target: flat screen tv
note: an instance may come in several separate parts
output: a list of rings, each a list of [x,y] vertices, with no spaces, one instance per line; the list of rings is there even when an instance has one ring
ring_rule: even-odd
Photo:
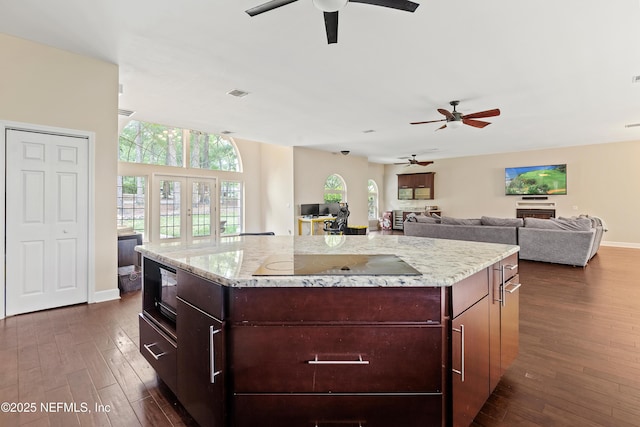
[[[505,168],[505,195],[567,195],[567,185],[566,164],[559,164],[557,165],[548,165]]]

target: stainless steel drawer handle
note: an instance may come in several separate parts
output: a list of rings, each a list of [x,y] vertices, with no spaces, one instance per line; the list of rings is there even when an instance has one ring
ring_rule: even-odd
[[[461,324],[459,329],[453,327],[452,330],[461,334],[461,366],[460,370],[452,369],[453,372],[461,376],[461,382],[465,382],[465,337],[464,326],[465,325]]]
[[[370,362],[367,360],[363,360],[362,355],[358,355],[358,360],[320,360],[316,354],[314,359],[307,362],[308,364],[317,365],[368,365]]]
[[[214,384],[216,376],[222,373],[222,370],[215,371],[215,353],[214,336],[218,333],[222,331],[221,329],[214,329],[214,326],[210,326],[210,383]]]
[[[510,270],[514,270],[514,269],[518,268],[518,264],[513,264],[515,265],[505,265],[505,268]]]
[[[161,357],[167,354],[167,352],[155,353],[154,352],[151,348],[151,347],[159,345],[156,343],[152,343],[150,344],[144,344],[143,346],[152,356],[155,360],[159,360],[160,358]]]
[[[510,293],[514,293],[517,290],[523,285],[520,283],[515,284],[509,283],[509,284],[513,286],[511,289],[506,289],[506,284],[505,286],[505,290]]]

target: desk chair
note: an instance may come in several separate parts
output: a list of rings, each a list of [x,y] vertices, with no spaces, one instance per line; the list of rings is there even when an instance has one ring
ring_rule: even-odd
[[[332,219],[328,219],[324,221],[324,227],[323,229],[326,233],[335,235],[336,234],[342,234],[346,231],[347,225],[347,220],[350,213],[347,206],[340,207],[340,209],[336,217]]]

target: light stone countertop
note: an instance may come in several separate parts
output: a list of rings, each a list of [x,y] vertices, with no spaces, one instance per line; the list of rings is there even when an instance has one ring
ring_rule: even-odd
[[[397,235],[374,235],[361,236],[250,236],[227,238],[217,241],[202,241],[188,245],[173,243],[150,244],[135,247],[144,256],[163,264],[188,271],[198,276],[232,287],[375,287],[382,286],[397,287],[450,286],[518,251],[520,247],[513,245],[459,241]],[[329,275],[307,276],[256,276],[252,275],[270,255],[293,255],[294,254],[395,254],[419,271],[423,275]]]

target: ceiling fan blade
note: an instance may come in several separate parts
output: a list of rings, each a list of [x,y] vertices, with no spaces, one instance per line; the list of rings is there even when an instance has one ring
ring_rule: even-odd
[[[419,161],[415,163],[421,166],[425,166],[429,165],[433,163],[433,161]]]
[[[396,9],[410,12],[414,12],[420,4],[411,1],[405,0],[348,0],[351,2],[368,4]]]
[[[272,10],[277,8],[291,3],[298,0],[272,0],[270,1],[252,8],[244,11],[251,16],[253,16]]]
[[[413,125],[420,124],[434,123],[439,122],[446,121],[446,119],[442,119],[438,120],[433,120],[429,121],[415,122],[409,123]]]
[[[454,119],[454,117],[452,113],[447,110],[439,108],[437,111],[442,114],[450,120]]]
[[[447,126],[445,123],[444,125],[437,129],[436,130],[436,131],[439,130],[446,128]]]
[[[477,120],[463,118],[462,121],[464,124],[478,128],[483,128],[491,123]]]
[[[470,119],[483,118],[492,117],[500,115],[500,110],[498,109],[491,109],[493,110],[489,110],[470,114],[461,116],[464,119]]]
[[[324,18],[326,31],[327,39],[328,44],[332,44],[337,43],[338,33],[338,11],[333,12],[324,12]]]

